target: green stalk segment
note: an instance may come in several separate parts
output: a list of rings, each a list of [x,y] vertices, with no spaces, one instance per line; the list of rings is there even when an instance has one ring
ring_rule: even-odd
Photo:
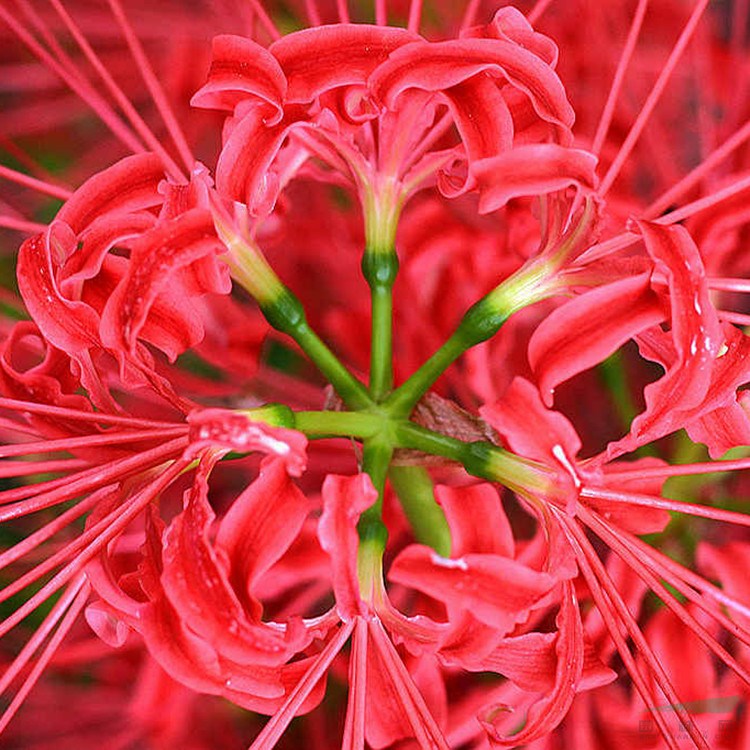
[[[371,294],[371,344],[370,395],[378,403],[391,391],[393,384],[392,343],[392,313],[393,309],[392,290],[399,266],[397,254],[393,248],[386,250],[373,250],[368,248],[363,256],[362,265],[363,274],[370,288]]]
[[[549,284],[551,270],[546,262],[536,262],[522,268],[477,302],[465,313],[456,330],[436,353],[431,356],[409,379],[386,399],[384,405],[392,416],[408,416],[419,400],[450,365],[470,348],[494,336],[513,313],[554,293],[553,285]]]
[[[354,409],[363,409],[373,404],[365,388],[344,366],[327,346],[308,325],[303,307],[299,299],[287,288],[283,287],[282,291],[272,300],[260,303],[261,310],[268,321],[274,328],[290,336],[300,347],[332,385],[347,406]]]
[[[419,466],[392,466],[389,473],[391,484],[398,496],[402,507],[410,523],[417,541],[430,547],[443,557],[449,557],[451,550],[451,539],[450,530],[445,515],[435,499],[433,483],[427,470]]]

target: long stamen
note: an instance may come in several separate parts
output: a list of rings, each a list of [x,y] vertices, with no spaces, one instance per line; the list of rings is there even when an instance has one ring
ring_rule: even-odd
[[[589,560],[588,552],[581,543],[580,533],[574,522],[570,522],[560,514],[558,517],[562,525],[563,530],[575,553],[580,570],[588,586],[593,600],[622,659],[623,663],[646,707],[650,710],[656,706],[659,700],[655,690],[644,677],[621,631],[621,624],[615,616],[617,611],[611,599],[611,593],[603,589],[598,576]],[[678,744],[666,722],[666,718],[660,711],[651,711],[654,719],[664,739],[671,750],[679,750]]]
[[[628,66],[632,57],[640,32],[645,15],[649,0],[639,0],[615,74],[593,141],[592,150],[593,154],[599,154],[609,129]]]
[[[349,13],[348,11],[347,0],[337,0],[337,8],[339,19],[341,23],[349,23],[350,21]]]
[[[136,131],[147,145],[160,156],[167,170],[175,177],[181,177],[181,171],[174,161],[148,126],[102,62],[74,21],[64,8],[59,0],[50,0],[53,7],[61,18],[89,62],[97,72],[107,88]]]
[[[669,80],[694,32],[710,0],[699,0],[658,77],[638,116],[632,126],[618,153],[601,183],[598,192],[601,197],[605,196],[617,177],[639,138],[655,107],[666,88]]]
[[[144,81],[151,95],[171,138],[175,145],[186,168],[189,172],[194,168],[195,160],[189,145],[162,87],[158,80],[138,38],[126,16],[119,0],[108,0],[111,9],[122,31],[124,37]]]
[[[320,26],[322,23],[318,7],[315,0],[305,0],[305,8],[310,26]]]
[[[86,584],[78,593],[50,641],[9,706],[0,718],[0,733],[4,730],[44,671],[67,634],[75,623],[89,596],[90,587]]]
[[[642,656],[659,688],[669,702],[674,708],[675,712],[696,746],[702,750],[710,749],[693,719],[680,700],[660,661],[649,645],[630,611],[621,596],[616,586],[609,576],[603,565],[580,528],[575,523],[563,518],[561,513],[555,509],[557,516],[575,538],[597,579],[609,597],[610,601],[626,629]]]
[[[706,646],[747,684],[750,685],[750,674],[675,598],[641,560],[638,555],[632,553],[608,527],[605,523],[589,512],[585,508],[581,508],[578,513],[583,522],[607,544],[641,579],[662,601],[671,612],[703,642]]]
[[[414,33],[418,33],[420,29],[423,0],[411,0],[410,4],[408,22],[407,29]]]
[[[581,490],[581,498],[599,499],[617,503],[628,504],[645,507],[657,508],[704,518],[750,527],[750,515],[700,505],[686,502],[669,500],[656,496],[606,490],[587,487]]]
[[[256,13],[261,24],[272,40],[275,41],[281,38],[281,33],[264,8],[259,0],[249,0],[249,5],[254,11]]]
[[[378,26],[384,26],[388,24],[387,17],[387,0],[375,0],[375,21]]]
[[[67,200],[72,195],[72,191],[68,189],[37,178],[32,177],[0,164],[0,177],[15,183],[49,196],[63,200]]]
[[[301,705],[328,669],[332,661],[341,650],[351,634],[355,624],[353,620],[342,626],[336,634],[323,649],[304,675],[289,694],[283,705],[269,721],[253,742],[248,750],[271,750],[278,741]]]
[[[20,24],[7,9],[0,5],[0,17],[29,49],[54,73],[60,77],[74,93],[87,103],[102,121],[121,142],[133,153],[142,153],[146,150],[143,145],[129,128],[95,89],[81,81],[79,77],[73,75],[33,38]]]

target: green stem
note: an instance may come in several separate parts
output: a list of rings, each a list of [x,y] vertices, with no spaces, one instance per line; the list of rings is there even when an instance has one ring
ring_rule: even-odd
[[[451,539],[450,530],[445,515],[435,499],[432,479],[425,468],[417,466],[392,466],[389,475],[392,486],[399,498],[402,507],[411,525],[417,541],[431,547],[441,556],[448,557],[451,551]]]
[[[376,402],[382,400],[390,391],[393,385],[392,348],[392,287],[383,285],[371,287],[372,313],[370,384],[370,395]]]
[[[402,385],[385,401],[386,409],[394,416],[407,416],[420,399],[449,366],[468,349],[494,336],[509,317],[515,312],[548,296],[553,293],[553,285],[548,283],[552,269],[544,260],[524,266],[472,306],[465,314],[456,330],[444,344]]]
[[[363,445],[363,469],[370,477],[378,495],[376,502],[362,513],[358,526],[359,537],[363,542],[370,540],[384,542],[387,535],[387,531],[382,519],[383,498],[386,479],[393,451],[393,447],[390,441],[381,434],[366,440]]]
[[[362,271],[371,291],[371,339],[370,396],[377,402],[381,401],[390,391],[393,385],[392,348],[392,289],[398,272],[399,262],[394,247],[390,245],[381,250],[378,246],[368,246],[362,260]]]
[[[300,300],[288,288],[283,287],[282,291],[271,301],[260,304],[261,310],[268,321],[274,328],[290,336],[295,341],[331,384],[347,406],[354,409],[362,409],[372,405],[372,401],[363,384],[354,377],[310,327]]]
[[[424,428],[407,421],[401,421],[393,425],[394,438],[397,447],[415,449],[433,455],[439,455],[462,464],[469,474],[501,484],[522,495],[547,494],[554,491],[555,476],[548,468],[539,463],[521,458],[486,441],[465,442]]]
[[[365,439],[372,437],[382,428],[382,418],[376,415],[359,412],[308,411],[294,412],[294,427],[310,438],[333,437],[351,437]]]

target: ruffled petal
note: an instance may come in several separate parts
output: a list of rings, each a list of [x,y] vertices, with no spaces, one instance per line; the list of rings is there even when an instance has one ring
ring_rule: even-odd
[[[645,329],[659,323],[664,317],[660,301],[650,286],[650,274],[641,274],[598,287],[564,303],[545,318],[532,335],[528,349],[529,361],[538,379],[539,387],[546,405],[551,407],[555,386],[601,362],[628,340]]]
[[[570,148],[553,143],[520,145],[503,153],[473,162],[471,166],[471,173],[475,179],[480,194],[479,213],[487,213],[502,207],[513,197],[548,194],[572,186],[582,190],[593,191],[597,183],[595,172],[597,160],[593,154],[583,150]]]
[[[482,553],[513,557],[515,550],[514,536],[496,488],[487,483],[463,487],[436,486],[435,491],[436,499],[444,511],[449,525],[451,536],[451,555],[456,559],[468,553]]]
[[[350,477],[329,475],[325,480],[322,488],[323,504],[323,513],[319,521],[318,534],[322,548],[327,552],[331,559],[333,588],[336,599],[337,610],[342,620],[347,621],[362,611],[362,606],[359,581],[357,571],[357,558],[359,547],[359,539],[356,528],[361,513],[377,500],[377,494],[368,475],[361,474]]]
[[[218,35],[212,39],[212,57],[207,83],[192,96],[191,105],[197,107],[233,111],[238,103],[247,99],[259,99],[267,104],[269,110],[275,111],[277,115],[269,117],[269,125],[281,118],[287,86],[286,78],[276,58],[263,47],[250,39],[234,35]]]
[[[667,335],[659,329],[643,332],[638,338],[642,354],[665,365],[666,374],[643,390],[647,409],[633,420],[629,435],[607,447],[610,458],[632,450],[683,427],[685,423],[685,411],[698,406],[705,398],[712,379],[717,356],[724,341],[724,335],[710,298],[707,278],[698,249],[684,228],[676,226],[668,227],[646,222],[638,222],[648,252],[665,274],[670,288],[671,330]]]
[[[583,631],[578,605],[572,582],[566,582],[563,587],[563,594],[557,619],[558,635],[555,649],[557,660],[555,670],[554,686],[547,696],[533,705],[529,709],[523,729],[511,736],[501,735],[494,725],[493,718],[500,711],[504,712],[510,710],[505,706],[496,706],[489,709],[479,718],[488,733],[492,745],[498,747],[513,748],[530,742],[552,731],[563,720],[571,705],[584,667],[584,646]]]
[[[552,589],[556,582],[552,576],[531,569],[515,560],[497,555],[481,554],[468,554],[456,559],[443,558],[427,547],[420,545],[410,545],[399,554],[390,567],[388,576],[390,580],[419,590],[445,603],[449,610],[468,610],[479,620],[494,627],[501,633],[510,631],[516,623],[527,619],[530,610]]]
[[[401,94],[412,88],[435,92],[444,91],[481,73],[485,73],[506,81],[529,97],[539,118],[553,126],[560,142],[567,144],[570,140],[570,128],[575,118],[561,82],[552,69],[534,54],[518,45],[505,40],[485,39],[462,39],[437,43],[415,42],[394,51],[386,62],[377,69],[369,81],[377,98],[390,109],[396,107],[396,101]]]
[[[57,220],[68,224],[77,236],[96,219],[105,214],[119,212],[129,213],[160,205],[163,199],[159,192],[159,185],[165,179],[163,162],[160,157],[153,154],[137,154],[120,160],[110,167],[97,173],[82,184],[61,208],[57,215]]]
[[[310,102],[324,92],[338,87],[364,84],[372,71],[395,49],[420,37],[404,29],[393,27],[362,24],[337,24],[306,29],[286,35],[271,45],[269,51],[278,61],[288,81],[286,103],[301,103]]]
[[[101,325],[102,339],[108,347],[124,355],[134,355],[136,348],[136,342],[143,329],[150,310],[158,296],[165,296],[172,302],[162,310],[172,310],[173,316],[164,322],[164,328],[159,343],[172,362],[181,353],[201,340],[204,328],[190,301],[190,295],[176,283],[175,274],[205,257],[212,258],[226,249],[216,235],[211,214],[203,209],[194,209],[173,220],[161,223],[131,243],[131,255],[128,271],[103,310]],[[227,276],[226,283],[216,290],[226,293],[229,289]]]

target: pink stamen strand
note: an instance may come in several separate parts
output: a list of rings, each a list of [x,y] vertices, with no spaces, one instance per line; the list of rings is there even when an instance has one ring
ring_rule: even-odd
[[[337,0],[337,7],[339,19],[341,23],[350,23],[350,18],[347,4],[347,0]]]
[[[82,411],[74,409],[8,398],[0,396],[0,409],[56,418],[68,419],[83,422],[93,422],[101,424],[119,425],[134,428],[170,428],[175,426],[173,422],[170,422],[89,411]]]
[[[47,489],[34,497],[35,488],[16,488],[26,492],[22,493],[11,490],[2,493],[2,501],[7,503],[0,512],[0,522],[22,517],[46,508],[66,502],[83,493],[95,490],[131,475],[159,465],[179,455],[187,444],[185,440],[175,440],[160,447],[132,456],[110,462],[79,473],[77,478],[65,477],[36,485],[37,489],[43,486]],[[12,504],[8,498],[20,496],[32,498]]]
[[[96,71],[115,100],[125,114],[128,120],[149,148],[159,155],[168,171],[176,178],[183,176],[180,169],[145,122],[86,39],[80,29],[67,12],[59,0],[50,0],[51,4],[69,31],[89,62]]]
[[[351,621],[342,625],[336,634],[323,649],[307,671],[289,694],[283,705],[268,722],[250,746],[249,750],[271,750],[276,744],[296,713],[299,708],[330,666],[332,661],[341,650],[351,634],[355,623]]]
[[[30,221],[4,215],[0,215],[0,227],[13,230],[16,230],[26,234],[36,234],[45,231],[47,227],[45,225]]]
[[[72,195],[72,191],[65,188],[40,179],[35,178],[6,166],[0,164],[0,177],[38,192],[65,201]]]
[[[538,0],[527,16],[527,20],[533,25],[536,23],[551,4],[553,0]]]
[[[375,0],[375,21],[378,26],[386,26],[388,22],[387,17],[387,0]]]
[[[609,527],[593,514],[581,507],[578,512],[581,520],[614,551],[659,598],[672,613],[688,628],[723,662],[741,679],[750,686],[750,674],[686,609],[662,584],[640,557],[627,547]]]
[[[341,750],[364,750],[365,744],[366,681],[368,640],[367,627],[364,618],[357,618],[354,633],[349,666],[349,688],[345,724]]]
[[[587,487],[581,490],[581,498],[600,499],[618,503],[662,509],[723,522],[736,524],[741,526],[750,527],[750,515],[685,502],[668,500],[658,497],[625,492],[620,492]]]
[[[632,126],[625,140],[600,185],[598,192],[601,197],[605,196],[617,177],[637,142],[654,109],[667,85],[704,12],[709,0],[699,0],[658,77],[638,116]]]
[[[121,29],[129,49],[133,58],[172,140],[188,172],[192,171],[195,165],[195,158],[164,91],[146,55],[142,45],[134,31],[124,12],[120,0],[108,0],[111,9]]]
[[[750,315],[728,311],[718,310],[719,318],[724,321],[738,325],[745,326],[750,326]]]
[[[643,657],[655,681],[667,700],[673,707],[675,712],[696,746],[702,750],[711,750],[681,701],[659,660],[651,648],[611,578],[583,532],[574,522],[562,517],[562,513],[555,509],[555,513],[560,521],[570,530],[594,573],[595,577],[602,587],[630,636]]]
[[[124,444],[131,442],[140,442],[150,440],[161,440],[167,438],[172,438],[187,432],[187,425],[177,425],[172,428],[159,430],[147,430],[133,433],[119,431],[111,434],[106,432],[88,436],[64,438],[28,443],[23,443],[12,445],[0,445],[0,458],[41,453],[49,453],[63,451],[70,451],[82,448]]]
[[[71,523],[93,508],[110,491],[109,487],[91,494],[73,506],[33,533],[25,537],[20,541],[0,554],[0,570],[20,559],[31,552],[50,539],[65,528]]]
[[[394,685],[403,689],[397,691],[403,708],[414,732],[415,739],[426,750],[450,750],[448,745],[441,731],[414,682],[379,620],[369,620],[368,625],[369,632]]]
[[[423,0],[411,0],[410,4],[408,22],[407,26],[408,30],[414,33],[418,33],[420,28],[423,4]]]
[[[70,584],[29,640],[6,670],[0,679],[0,696],[5,692],[64,615],[64,613],[70,606],[86,583],[86,575],[81,575]]]
[[[90,587],[87,583],[77,594],[56,631],[11,703],[0,719],[0,733],[2,733],[46,668],[64,639],[74,624],[85,605],[90,592]]]
[[[693,571],[687,568],[627,531],[621,530],[621,536],[642,553],[645,553],[645,558],[650,559],[656,564],[660,565],[662,570],[667,571],[672,575],[705,596],[710,598],[719,605],[740,615],[750,619],[750,607],[736,600],[721,589]],[[750,633],[743,628],[733,632],[743,641],[750,637]],[[739,628],[733,621],[729,621],[734,625]]]
[[[89,106],[118,139],[133,153],[142,153],[146,150],[136,136],[95,89],[72,74],[46,50],[24,29],[7,9],[0,5],[0,17],[29,49],[35,55],[53,72],[61,78],[75,94],[79,96]]]
[[[476,23],[476,17],[480,1],[481,0],[469,0],[460,25],[460,29],[462,32]]]
[[[668,583],[700,609],[718,622],[731,634],[746,645],[750,645],[750,632],[726,616],[721,609],[717,599],[711,597],[708,601],[695,587],[688,585],[678,573],[674,573],[672,567],[664,564],[657,556],[654,548],[626,532],[618,527],[617,532],[618,542],[624,545],[637,562],[644,565],[654,574]],[[599,513],[588,511],[602,523],[607,524]],[[734,602],[742,610],[749,610],[744,605]],[[674,563],[674,567],[679,571],[681,567],[678,563]],[[634,540],[641,542],[637,545]]]
[[[586,582],[597,610],[601,616],[627,671],[646,708],[650,710],[663,737],[671,750],[679,750],[679,747],[663,715],[658,711],[652,711],[659,701],[654,687],[644,677],[621,631],[621,625],[615,615],[617,611],[612,602],[610,592],[605,591],[589,559],[588,550],[583,549],[587,541],[574,522],[568,520],[565,515],[553,509],[574,552],[577,563]]]
[[[322,23],[319,11],[315,0],[305,0],[305,9],[310,26],[320,26]]]
[[[82,534],[77,541],[68,546],[67,555],[69,549],[79,545],[82,538],[86,544],[92,538],[91,543],[83,549],[36,593],[28,599],[11,615],[0,623],[0,637],[4,636],[43,602],[63,586],[77,573],[116,536],[121,533],[150,502],[173,481],[189,464],[185,459],[175,463],[148,486],[130,498]],[[11,588],[18,589],[15,582],[0,592],[3,599],[7,598],[6,592]],[[61,556],[61,552],[54,556],[56,566]],[[28,578],[33,571],[23,577]],[[37,566],[36,570],[43,566]]]
[[[34,474],[61,472],[69,472],[76,471],[90,465],[90,462],[80,459],[57,459],[59,460],[37,461],[4,461],[0,462],[0,478],[6,478],[24,476],[30,476]]]
[[[715,277],[708,280],[709,286],[711,289],[724,291],[737,292],[750,292],[750,280],[735,278],[725,278]]]
[[[655,479],[679,476],[686,476],[735,471],[750,469],[750,458],[738,459],[659,466],[636,468],[624,468],[607,472],[607,477],[616,481],[620,479],[625,480],[637,477],[645,479]]]
[[[263,28],[273,41],[275,41],[281,38],[281,34],[275,24],[265,10],[259,0],[249,0],[249,5],[257,15],[259,21]]]
[[[649,0],[639,0],[614,77],[592,144],[592,152],[597,155],[599,154],[609,129],[617,102],[628,67],[635,49],[645,15]]]

